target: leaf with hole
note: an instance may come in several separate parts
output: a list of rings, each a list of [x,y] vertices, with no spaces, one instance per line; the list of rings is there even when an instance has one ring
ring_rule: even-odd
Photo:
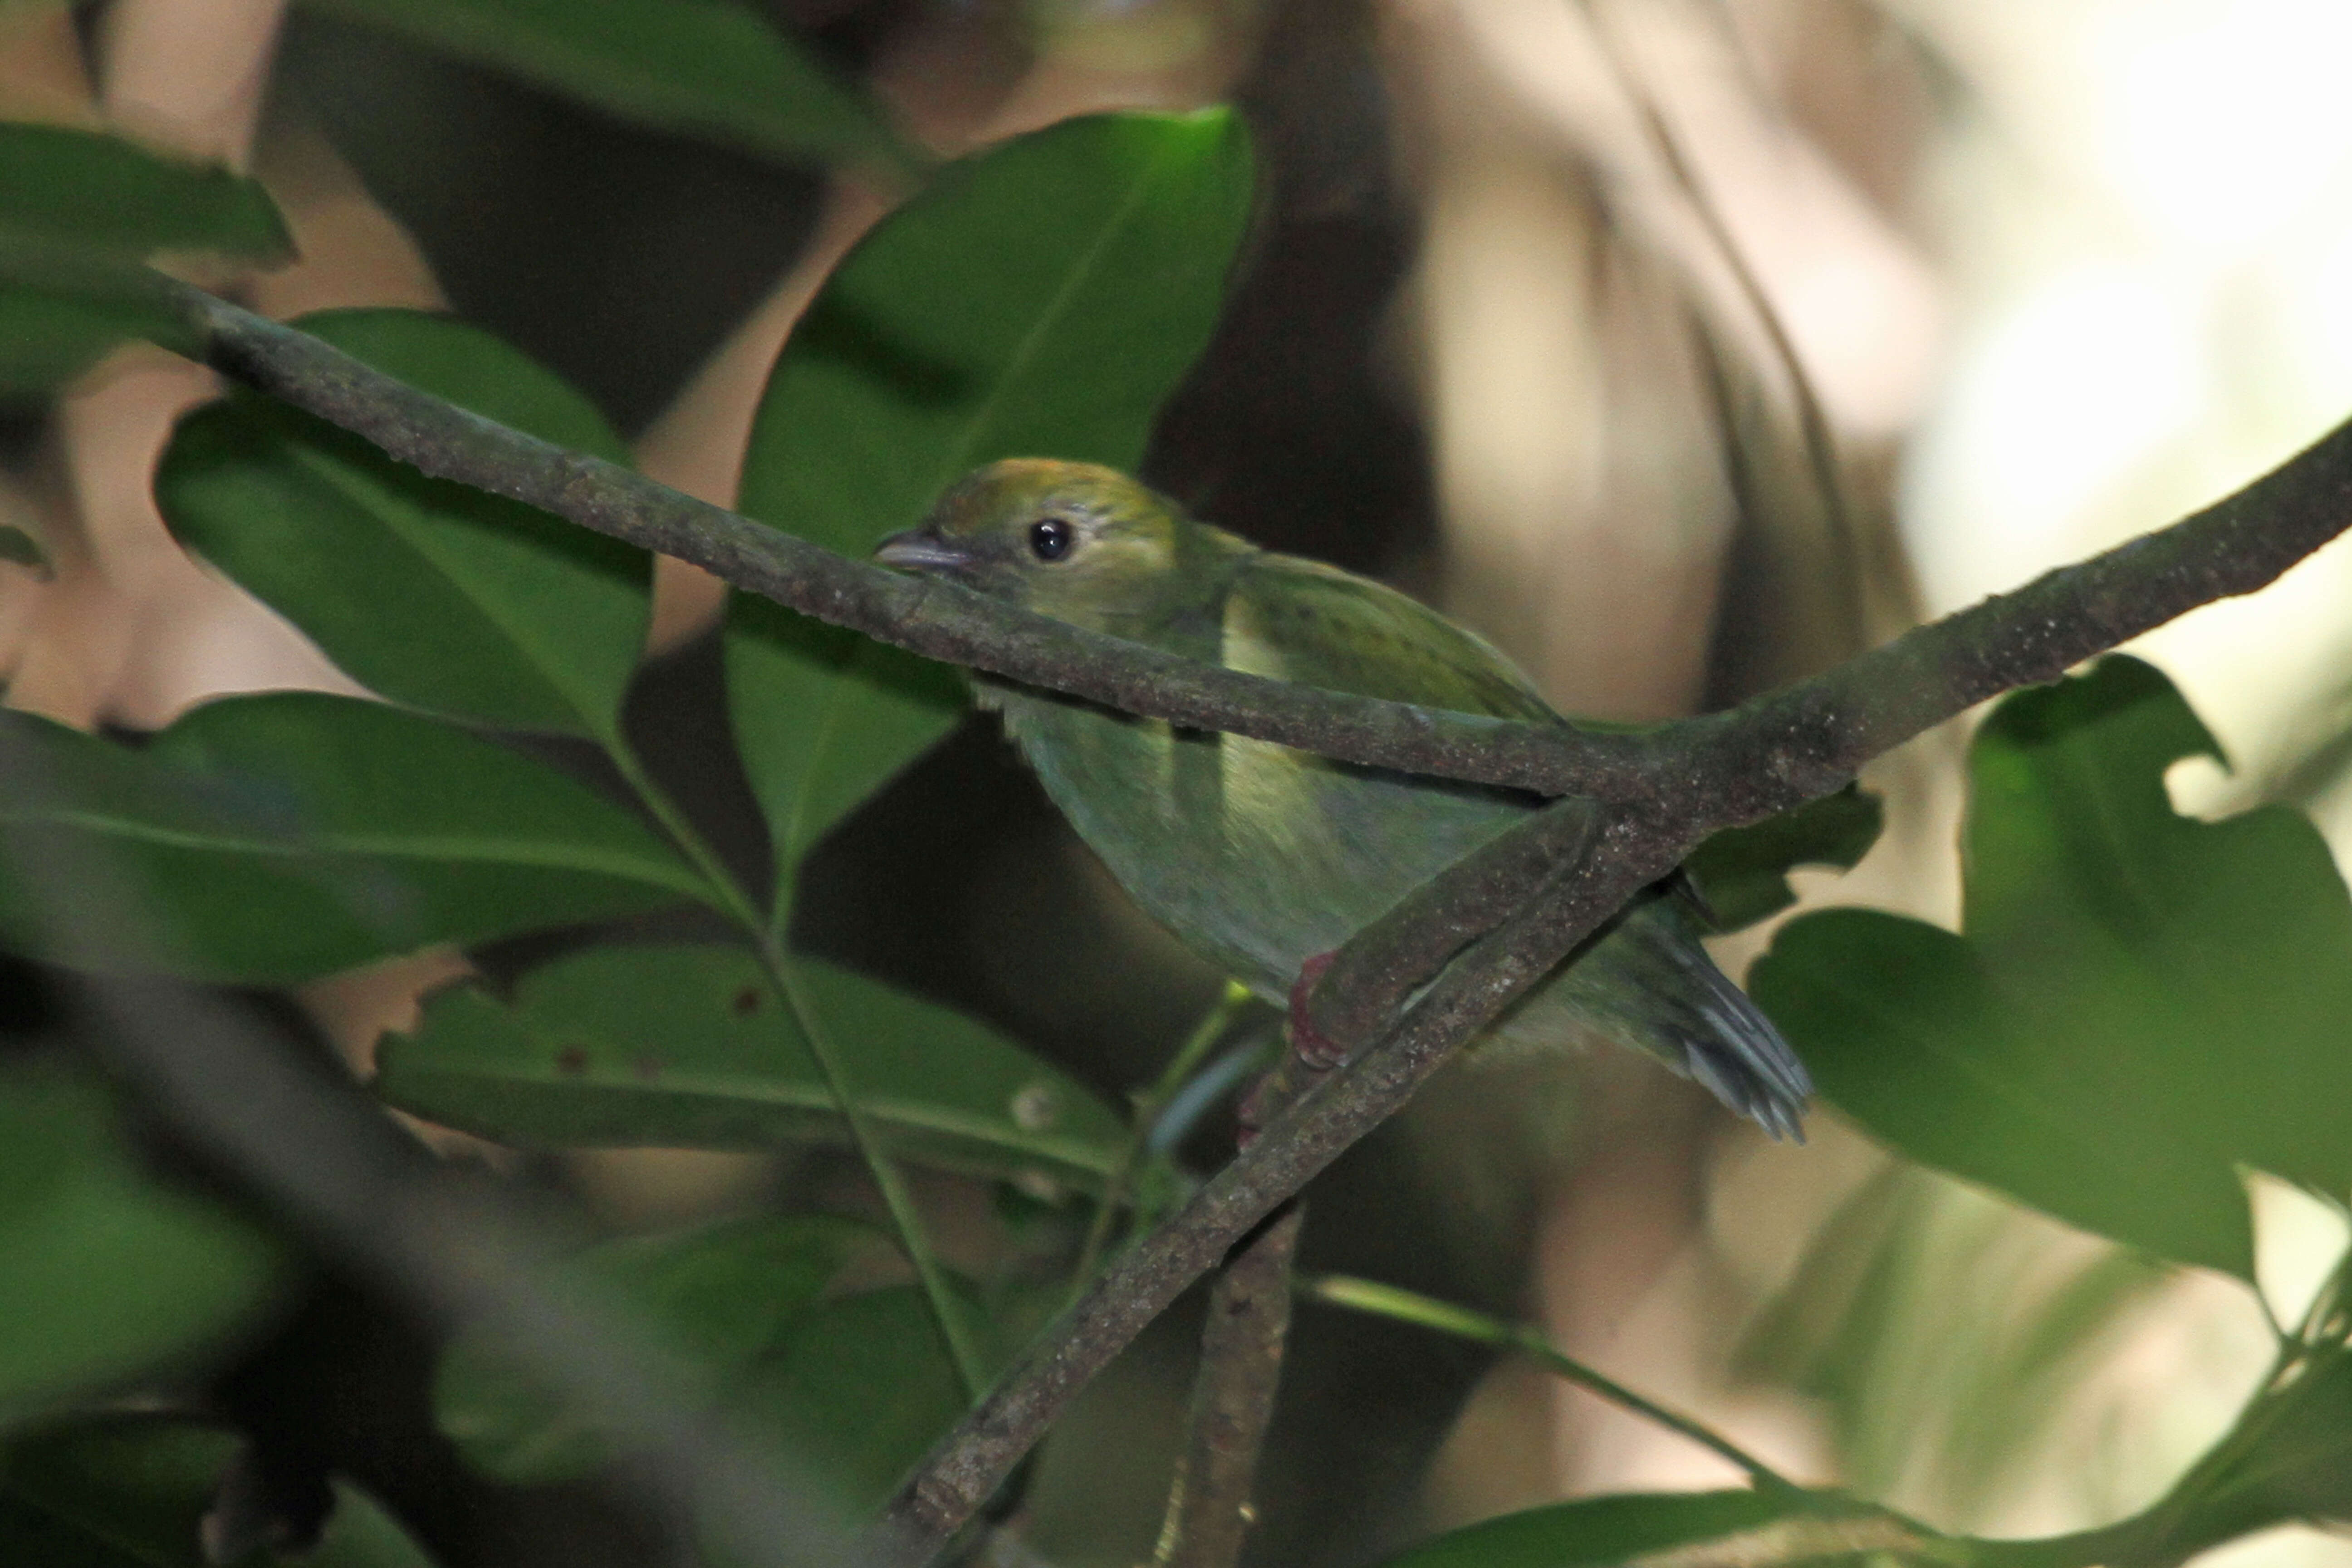
[[[1795,903],[1797,895],[1788,881],[1789,871],[1806,865],[1851,870],[1875,843],[1884,824],[1880,798],[1851,785],[1781,816],[1711,836],[1686,860],[1684,868],[1699,888],[1718,931],[1729,933],[1763,920]]]
[[[1811,1064],[1828,1099],[1901,1152],[2158,1256],[2252,1277],[2252,1243],[2240,1167],[2261,1169],[2327,1194],[2352,1191],[2352,903],[2322,837],[2300,813],[2273,805],[2207,824],[2173,811],[2164,777],[2183,758],[2221,755],[2213,740],[2161,674],[2134,658],[2111,657],[2084,675],[2010,696],[1987,721],[1971,749],[1971,797],[1964,837],[1964,935],[1873,910],[1829,910],[1790,922],[1750,974],[1750,989]]]
[[[138,921],[94,898],[99,921],[59,907],[39,862],[19,853],[0,866],[0,934],[15,950],[70,965],[111,970],[162,968],[193,977],[243,984],[288,984],[439,942],[466,942],[670,906],[700,896],[702,879],[633,815],[549,765],[436,720],[367,700],[315,693],[284,692],[221,700],[194,710],[138,750],[22,714],[0,715],[29,784],[0,805],[0,823],[52,835],[51,868],[84,889],[112,881]]]
[[[727,946],[605,947],[559,960],[524,976],[509,1002],[468,984],[429,998],[415,1033],[387,1037],[380,1049],[376,1092],[401,1110],[504,1142],[531,1147],[649,1146],[753,1150],[808,1140],[838,1144],[846,1137],[793,1007],[780,1001],[751,953]],[[801,992],[845,1061],[861,1106],[893,1154],[926,1164],[1097,1190],[1120,1158],[1126,1136],[1119,1118],[1081,1086],[978,1022],[815,960],[793,959]]]
[[[493,727],[612,738],[646,631],[651,576],[647,553],[520,503],[424,476],[351,435],[259,394],[238,392],[183,419],[156,474],[156,499],[178,539],[297,625],[355,679],[395,701]],[[296,324],[377,369],[467,409],[568,448],[625,462],[620,441],[580,393],[496,338],[453,320],[406,310],[362,310],[307,316]]]
[[[1157,411],[1208,342],[1251,205],[1253,163],[1239,118],[1213,110],[1187,116],[1110,115],[1067,121],[958,163],[868,236],[829,279],[785,347],[761,401],[746,458],[740,506],[748,514],[847,554],[865,555],[886,533],[913,525],[947,484],[972,467],[1004,456],[1055,456],[1131,468],[1140,460]],[[740,746],[772,828],[782,885],[817,837],[948,728],[962,695],[934,666],[737,595],[728,641],[730,704]]]

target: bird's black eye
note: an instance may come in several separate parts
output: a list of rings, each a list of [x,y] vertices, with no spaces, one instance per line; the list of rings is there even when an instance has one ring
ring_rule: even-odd
[[[1032,524],[1028,531],[1029,547],[1037,560],[1049,563],[1058,561],[1066,555],[1076,541],[1076,531],[1070,523],[1061,519],[1045,519]]]

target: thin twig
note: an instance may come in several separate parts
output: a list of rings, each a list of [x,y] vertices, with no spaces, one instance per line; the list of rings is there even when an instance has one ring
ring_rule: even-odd
[[[1236,982],[1227,981],[1218,999],[1202,1017],[1151,1085],[1132,1094],[1129,1137],[1117,1163],[1103,1187],[1071,1276],[1073,1295],[1091,1278],[1111,1239],[1112,1230],[1150,1149],[1153,1132],[1167,1107],[1186,1086],[1231,1025],[1239,1009],[1251,999],[1251,993]]]
[[[1155,1568],[1234,1568],[1256,1515],[1254,1498],[1257,1463],[1274,1408],[1290,1320],[1291,1269],[1305,1214],[1304,1202],[1295,1198],[1242,1243],[1221,1268],[1211,1294],[1189,1418],[1187,1448],[1180,1458],[1154,1561]]]
[[[1653,145],[1757,321],[1789,381],[1801,442],[1830,537],[1839,606],[1848,619],[1849,646],[1859,646],[1869,634],[1859,539],[1845,490],[1831,421],[1780,315],[1654,95],[1623,52],[1611,27],[1594,13],[1591,0],[1582,0],[1599,50],[1635,109]]]
[[[1745,1472],[1759,1489],[1802,1489],[1774,1468],[1696,1420],[1652,1401],[1557,1348],[1539,1331],[1397,1287],[1347,1276],[1326,1275],[1299,1279],[1297,1289],[1305,1298],[1355,1311],[1389,1318],[1465,1339],[1525,1352],[1559,1375],[1712,1452]]]

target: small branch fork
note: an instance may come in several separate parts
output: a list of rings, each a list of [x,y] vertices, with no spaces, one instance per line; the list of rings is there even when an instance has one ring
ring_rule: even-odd
[[[2352,421],[2244,489],[2168,527],[1912,632],[1827,672],[1725,712],[1628,735],[1440,711],[1255,678],[1079,629],[940,582],[904,578],[679,494],[618,466],[557,448],[415,391],[305,335],[178,283],[162,283],[206,363],[355,434],[424,472],[522,500],[598,531],[685,560],[791,608],[921,654],[1188,727],[1237,733],[1360,763],[1586,800],[1590,804],[1541,814],[1414,896],[1415,914],[1383,920],[1343,948],[1329,969],[1349,982],[1306,999],[1316,1026],[1353,1052],[1341,1068],[1300,1094],[1183,1206],[1119,1257],[917,1469],[869,1544],[874,1563],[921,1563],[971,1516],[1068,1401],[1139,1330],[1332,1160],[1390,1114],[1463,1043],[1711,832],[1766,818],[1840,787],[1872,758],[2007,689],[2045,680],[2202,604],[2258,590],[2352,524]]]

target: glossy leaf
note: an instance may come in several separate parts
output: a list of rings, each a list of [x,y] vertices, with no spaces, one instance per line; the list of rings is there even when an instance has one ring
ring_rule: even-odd
[[[285,691],[223,700],[194,710],[138,750],[22,714],[0,717],[37,773],[37,786],[0,804],[0,822],[60,830],[75,860],[115,878],[153,929],[142,931],[110,913],[94,942],[46,906],[50,890],[0,864],[0,931],[15,949],[70,964],[105,968],[163,966],[195,977],[255,984],[289,983],[437,942],[466,942],[648,910],[695,897],[699,879],[635,816],[554,769],[449,724],[369,700]]]
[[[920,160],[887,129],[868,100],[797,43],[733,0],[306,0],[314,8],[403,35],[431,47],[501,70],[625,120],[721,142],[792,163],[820,156],[867,155],[906,166]]]
[[[763,396],[747,456],[740,505],[744,512],[849,554],[866,554],[886,533],[913,525],[947,484],[973,466],[1009,455],[1055,456],[1134,468],[1158,410],[1208,341],[1253,197],[1250,152],[1240,121],[1219,110],[1188,116],[1118,115],[1068,121],[952,165],[856,247],[825,285],[787,344]],[[908,656],[740,598],[728,637],[730,702],[740,746],[772,827],[785,887],[800,854],[848,809],[945,731],[961,700],[951,684]]]
[[[199,1531],[241,1446],[231,1433],[179,1416],[147,1414],[110,1414],[67,1418],[15,1434],[0,1446],[0,1545],[11,1568],[210,1568]],[[332,1506],[316,1546],[301,1551],[265,1551],[236,1559],[255,1568],[432,1568],[427,1556],[374,1500],[347,1482],[335,1480]]]
[[[1830,1518],[1859,1511],[1851,1501],[1830,1494],[1796,1491],[1728,1490],[1699,1493],[1631,1494],[1598,1497],[1509,1514],[1450,1532],[1389,1560],[1383,1568],[1573,1568],[1625,1563],[1668,1549],[1708,1542],[1800,1518]]]
[[[1851,784],[1839,792],[1764,822],[1716,834],[1699,846],[1684,867],[1697,884],[1721,932],[1737,931],[1773,915],[1797,900],[1787,874],[1799,866],[1822,866],[1850,871],[1875,843],[1884,825],[1880,798]]]
[[[348,434],[262,395],[241,392],[188,416],[177,429],[156,478],[157,500],[179,539],[296,624],[358,681],[399,702],[497,727],[609,737],[641,647],[650,599],[646,552],[513,501],[426,478]],[[625,462],[623,446],[583,395],[496,338],[454,321],[410,310],[364,310],[309,316],[296,324],[375,367],[475,412],[567,447]]]
[[[2159,672],[2135,659],[2113,657],[2084,676],[2011,696],[1988,719],[1972,750],[1963,935],[1870,910],[1831,910],[1791,922],[1750,975],[1751,990],[1806,1058],[1830,1099],[1906,1154],[2001,1190],[2070,1222],[2177,1260],[2252,1276],[2250,1226],[2237,1170],[2250,1165],[2331,1194],[2352,1190],[2352,1053],[2344,1049],[2344,1021],[2352,1016],[2352,903],[2320,835],[2299,813],[2268,806],[2209,825],[2172,812],[2163,778],[2180,758],[2220,754],[2211,738]]]
[[[824,1216],[760,1216],[677,1232],[614,1240],[587,1249],[577,1264],[608,1307],[633,1312],[694,1381],[679,1395],[699,1405],[736,1398],[751,1369],[781,1355],[824,1291],[852,1258],[887,1246],[879,1233],[854,1222]],[[461,1336],[443,1360],[433,1388],[436,1421],[470,1464],[487,1475],[517,1484],[551,1482],[584,1475],[614,1457],[612,1444],[593,1413],[578,1408],[513,1364],[494,1336],[477,1331]]]
[[[217,1346],[271,1298],[282,1279],[280,1257],[264,1237],[210,1204],[144,1178],[119,1143],[106,1095],[92,1082],[63,1072],[16,1066],[0,1075],[0,1413],[16,1413],[109,1387],[129,1377]]]
[[[525,975],[510,1005],[468,985],[430,998],[415,1035],[388,1037],[381,1049],[377,1093],[402,1110],[504,1142],[537,1147],[640,1146],[759,1149],[795,1141],[840,1142],[845,1134],[791,1009],[781,1005],[751,954],[728,946],[604,948],[561,960]],[[1002,1174],[1034,1173],[1090,1190],[1116,1165],[1125,1137],[1119,1119],[1079,1085],[973,1020],[813,960],[793,960],[805,994],[848,1067],[862,1106],[896,1154],[929,1164]]]
[[[163,251],[203,251],[268,267],[290,259],[295,249],[285,224],[261,184],[222,167],[164,156],[118,136],[61,126],[0,121],[0,234],[138,259]]]

